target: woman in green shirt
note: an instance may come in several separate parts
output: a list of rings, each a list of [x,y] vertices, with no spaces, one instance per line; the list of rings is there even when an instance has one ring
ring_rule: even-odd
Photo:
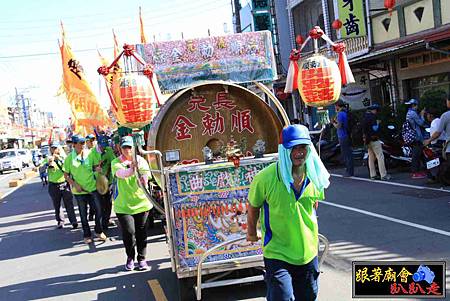
[[[74,209],[73,200],[73,196],[70,190],[70,187],[65,179],[63,169],[64,157],[62,156],[60,146],[58,142],[53,142],[50,147],[51,156],[41,163],[48,166],[48,180],[49,184],[48,189],[49,194],[52,199],[55,212],[55,216],[57,223],[57,229],[63,228],[64,224],[64,213],[61,205],[61,200],[63,201],[68,217],[73,229],[77,229],[78,225]]]
[[[113,198],[114,210],[121,226],[124,245],[127,256],[125,269],[129,271],[135,269],[136,249],[137,249],[138,270],[147,270],[149,268],[145,259],[146,253],[146,241],[147,237],[146,224],[149,215],[149,211],[153,206],[147,198],[144,191],[140,187],[138,181],[142,181],[145,186],[149,172],[150,172],[148,163],[141,157],[137,155],[137,162],[133,160],[133,142],[132,137],[126,136],[121,139],[121,156],[113,160],[111,164],[112,173],[115,178],[115,182],[113,190]],[[138,179],[135,175],[137,169],[143,177]]]

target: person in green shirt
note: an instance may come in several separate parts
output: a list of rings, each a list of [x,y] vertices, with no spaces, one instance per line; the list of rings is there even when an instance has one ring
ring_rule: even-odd
[[[99,134],[97,138],[97,146],[91,149],[92,155],[99,164],[96,167],[96,173],[100,173],[104,175],[108,179],[108,183],[111,187],[113,177],[111,171],[111,163],[116,157],[113,150],[109,145],[109,140],[107,136],[103,134]],[[103,226],[104,230],[107,230],[109,226],[113,226],[116,225],[112,222],[110,220],[112,205],[111,193],[109,188],[104,195],[99,192],[100,201],[102,212],[103,222]]]
[[[149,268],[145,259],[146,255],[146,243],[147,236],[146,225],[150,210],[153,206],[140,186],[138,181],[147,186],[147,181],[150,171],[148,163],[141,157],[137,155],[137,162],[133,158],[133,140],[131,136],[126,136],[121,139],[121,151],[122,155],[114,160],[111,164],[112,172],[115,178],[115,182],[113,190],[113,200],[114,210],[121,226],[123,240],[127,257],[125,269],[129,271],[135,269],[136,249],[137,249],[138,270],[147,270]],[[138,179],[135,174],[137,169],[142,178]]]
[[[63,228],[64,224],[64,213],[61,207],[61,199],[63,201],[68,217],[73,229],[77,229],[78,225],[74,209],[73,200],[73,196],[70,190],[70,187],[65,179],[63,169],[64,158],[61,152],[60,146],[58,142],[52,142],[50,148],[51,157],[45,158],[41,165],[47,165],[48,181],[49,183],[48,188],[48,192],[53,202],[57,224],[57,228]]]
[[[83,230],[84,242],[87,243],[92,243],[91,232],[88,221],[87,214],[87,204],[95,208],[95,232],[97,237],[101,240],[106,241],[107,237],[103,232],[101,208],[98,194],[96,190],[96,183],[94,175],[94,166],[98,164],[98,163],[88,150],[84,149],[85,143],[85,138],[77,135],[72,136],[73,150],[64,161],[63,169],[66,179],[72,187],[72,191],[77,201]]]
[[[267,300],[271,301],[292,300],[316,300],[318,292],[318,286],[317,282],[319,274],[318,259],[318,227],[316,213],[317,201],[324,199],[324,189],[329,186],[329,174],[320,159],[311,142],[308,129],[304,126],[296,124],[283,129],[279,146],[279,157],[277,162],[271,164],[256,175],[251,184],[248,196],[249,203],[247,240],[252,242],[259,241],[256,230],[257,221],[261,212],[261,224],[264,262],[266,270]]]

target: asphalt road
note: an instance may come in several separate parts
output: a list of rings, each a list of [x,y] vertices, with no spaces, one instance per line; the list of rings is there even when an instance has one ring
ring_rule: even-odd
[[[0,205],[0,300],[178,300],[177,280],[170,268],[170,261],[161,225],[157,224],[148,237],[148,259],[152,270],[145,272],[123,272],[125,257],[117,226],[109,231],[109,241],[89,246],[83,244],[81,231],[68,228],[56,230],[51,202],[37,177],[26,185],[7,196]],[[412,188],[408,186],[333,177],[331,187],[326,191],[327,199],[319,208],[319,229],[331,242],[331,251],[322,268],[319,300],[351,300],[351,261],[356,260],[445,260],[450,266],[450,192],[444,191]],[[265,288],[263,282],[204,290],[203,300],[264,300]],[[450,288],[450,272],[447,268],[447,288]]]

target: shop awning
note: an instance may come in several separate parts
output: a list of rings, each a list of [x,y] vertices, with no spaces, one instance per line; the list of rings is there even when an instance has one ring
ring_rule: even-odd
[[[404,44],[388,47],[382,49],[374,50],[365,55],[351,59],[349,59],[349,63],[358,63],[375,59],[381,58],[386,56],[390,56],[409,51],[414,49],[421,48],[425,46],[425,40],[419,40],[417,41],[409,42]]]

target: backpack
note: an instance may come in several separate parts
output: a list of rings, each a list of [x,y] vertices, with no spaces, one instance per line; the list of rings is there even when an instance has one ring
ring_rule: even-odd
[[[410,145],[414,143],[415,142],[417,137],[416,132],[412,127],[409,121],[407,120],[403,123],[401,131],[402,138],[404,142],[406,145]]]
[[[347,129],[346,129],[349,136],[353,143],[359,144],[362,140],[362,128],[358,119],[352,112],[351,110],[347,110]]]

